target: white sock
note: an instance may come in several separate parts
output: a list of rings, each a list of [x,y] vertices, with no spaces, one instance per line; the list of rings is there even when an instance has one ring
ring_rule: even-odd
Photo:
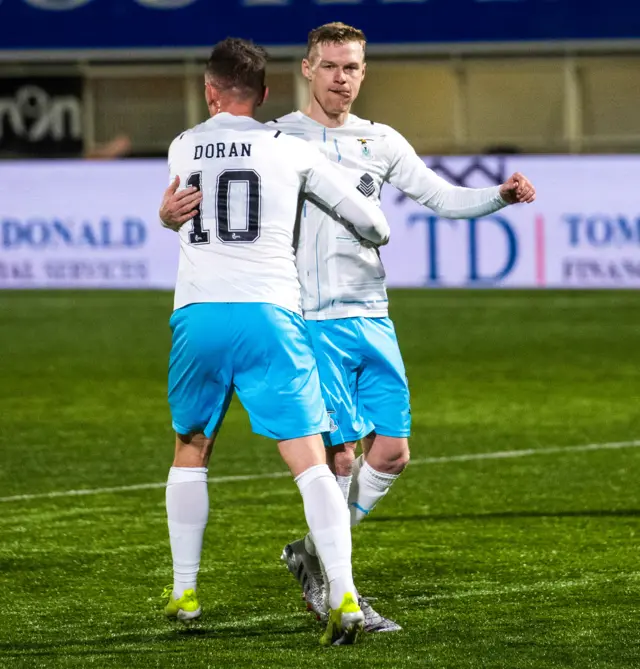
[[[344,497],[346,502],[348,503],[349,492],[353,475],[345,476],[340,476],[336,475],[336,480]],[[305,538],[305,547],[308,553],[313,556],[317,556],[316,550],[311,535],[307,534]]]
[[[346,476],[342,476],[336,475],[336,479],[345,499],[348,502],[350,488],[352,481],[352,475]]]
[[[345,594],[349,592],[355,595],[351,564],[351,537],[349,523],[349,514],[339,487],[334,476],[327,465],[316,465],[306,470],[295,479],[303,498],[305,514],[315,548],[324,568],[329,584],[329,603],[331,608],[339,607]]]
[[[166,505],[174,574],[174,585],[173,596],[179,599],[186,589],[195,589],[200,563],[204,532],[207,524],[209,508],[207,481],[207,468],[171,467],[169,474],[166,491]]]
[[[364,454],[360,454],[354,461],[352,468],[352,479],[347,500],[347,504],[351,515],[351,527],[355,526],[354,519],[354,514],[352,511],[354,508],[354,503],[357,503],[359,492],[359,475],[361,468],[364,463]]]
[[[387,493],[389,489],[399,475],[383,473],[374,469],[360,456],[356,461],[354,468],[354,481],[357,480],[357,485],[352,484],[348,502],[352,527],[358,524],[374,509],[377,504]]]
[[[306,551],[311,555],[317,557],[317,552],[310,533],[307,533],[304,540],[305,546]]]

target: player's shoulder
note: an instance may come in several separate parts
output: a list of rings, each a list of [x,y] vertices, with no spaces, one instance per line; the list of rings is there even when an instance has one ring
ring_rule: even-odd
[[[191,147],[196,136],[204,131],[205,122],[191,128],[184,130],[173,139],[169,148],[169,156],[180,153],[182,150],[186,150],[187,147]]]
[[[300,112],[294,111],[280,117],[275,118],[267,122],[267,125],[272,126],[284,126],[299,122],[300,118]]]
[[[281,143],[292,149],[302,151],[307,153],[315,151],[305,139],[305,134],[300,112],[293,112],[291,113],[271,120],[265,124],[271,131],[275,132],[275,137],[281,140]]]
[[[178,155],[188,149],[192,149],[195,143],[215,142],[221,132],[238,131],[244,133],[253,140],[269,138],[278,135],[277,131],[272,130],[271,126],[249,117],[244,118],[234,117],[232,125],[224,119],[218,124],[212,124],[210,119],[182,132],[172,140],[169,150],[169,154]]]
[[[193,140],[196,136],[201,134],[207,132],[208,128],[207,122],[205,121],[183,131],[176,136],[171,144],[175,143],[177,145],[181,142],[188,143]]]
[[[386,139],[393,141],[397,141],[399,139],[403,139],[402,135],[391,126],[371,120],[361,118],[353,114],[349,114],[349,125],[352,129],[360,131],[371,138]]]
[[[380,160],[394,162],[400,154],[405,154],[410,150],[410,146],[406,139],[396,130],[388,125],[361,118],[350,113],[348,121],[349,134],[355,134],[360,142],[364,143],[368,143]]]
[[[278,128],[273,126],[272,122],[261,122],[254,119],[249,119],[247,125],[246,130],[250,131],[255,139],[261,141],[270,141],[273,139],[279,139],[283,136],[283,132]]]
[[[317,160],[322,158],[322,155],[318,149],[304,139],[287,133],[278,129],[275,133],[276,144],[279,150],[283,151],[288,156],[296,159],[296,165],[298,160],[302,160],[302,165],[308,165],[313,163]]]
[[[279,130],[284,134],[295,137],[304,138],[309,128],[309,122],[306,116],[299,111],[295,111],[280,117],[275,118],[268,122],[269,127]]]
[[[175,136],[170,145],[170,149],[178,148],[182,143],[187,144],[190,140],[194,130],[194,127],[186,130]],[[187,138],[185,141],[185,136]]]

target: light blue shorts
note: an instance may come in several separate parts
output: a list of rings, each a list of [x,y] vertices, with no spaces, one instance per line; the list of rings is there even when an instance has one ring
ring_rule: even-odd
[[[331,420],[329,437],[331,446],[358,440],[374,431],[381,435],[392,437],[406,437],[410,436],[411,420],[410,398],[407,378],[394,327],[389,318],[370,318],[359,317],[320,321],[305,321],[312,339],[318,367],[324,400]]]
[[[275,305],[260,303],[197,303],[181,308],[172,314],[170,324],[173,334],[170,358],[168,392],[174,430],[179,434],[203,433],[209,437],[219,429],[235,389],[249,416],[254,433],[278,440],[291,439],[326,432],[330,426],[322,397],[316,364],[308,331],[301,316]]]

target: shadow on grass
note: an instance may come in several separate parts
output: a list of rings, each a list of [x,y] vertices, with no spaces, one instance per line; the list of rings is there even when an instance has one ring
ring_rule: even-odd
[[[589,510],[548,512],[544,511],[508,511],[472,514],[468,513],[454,514],[427,514],[400,516],[371,516],[366,522],[415,522],[420,521],[443,522],[451,522],[459,520],[488,520],[536,518],[587,518],[610,517],[640,517],[640,509],[621,509],[619,510]]]
[[[286,639],[296,635],[310,633],[307,625],[301,625],[294,629],[275,629],[271,627],[263,629],[247,627],[235,629],[196,628],[173,630],[153,635],[147,634],[129,634],[90,639],[67,640],[59,642],[0,643],[0,656],[5,657],[28,657],[112,655],[157,653],[172,654],[184,652],[184,645],[192,640],[209,639],[227,640],[231,638],[245,639],[267,637],[272,641],[279,638]],[[180,642],[179,645],[169,645],[163,648],[162,644]]]

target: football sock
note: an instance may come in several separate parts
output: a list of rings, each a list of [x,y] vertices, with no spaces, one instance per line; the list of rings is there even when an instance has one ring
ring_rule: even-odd
[[[347,500],[347,504],[351,513],[353,503],[356,502],[359,492],[359,475],[362,465],[364,462],[364,454],[360,454],[354,461],[352,465],[352,479]],[[353,519],[351,523],[353,527]]]
[[[346,476],[342,476],[336,475],[336,479],[339,486],[342,492],[346,502],[348,502],[350,488],[352,480],[352,475]]]
[[[354,463],[353,474],[354,479],[351,485],[348,502],[352,527],[358,524],[374,509],[377,504],[387,493],[389,489],[399,475],[383,473],[372,468],[361,455]]]
[[[334,476],[327,465],[316,465],[307,469],[295,479],[303,498],[304,509],[306,518],[317,554],[323,565],[329,585],[329,604],[331,608],[338,608],[345,594],[349,592],[355,595],[351,564],[351,539],[348,511],[342,494]]]
[[[312,556],[317,557],[317,552],[310,533],[307,533],[304,540],[305,546],[306,551]]]
[[[173,561],[174,583],[173,595],[176,599],[180,598],[187,589],[195,589],[200,563],[204,532],[207,524],[209,508],[207,481],[207,468],[171,467],[169,474],[166,491],[166,506],[171,549]]]
[[[345,502],[348,502],[349,492],[350,487],[352,479],[352,475],[348,476],[336,476],[336,480],[345,499]],[[317,556],[316,550],[311,537],[308,533],[305,538],[305,547],[308,553],[313,556]]]

